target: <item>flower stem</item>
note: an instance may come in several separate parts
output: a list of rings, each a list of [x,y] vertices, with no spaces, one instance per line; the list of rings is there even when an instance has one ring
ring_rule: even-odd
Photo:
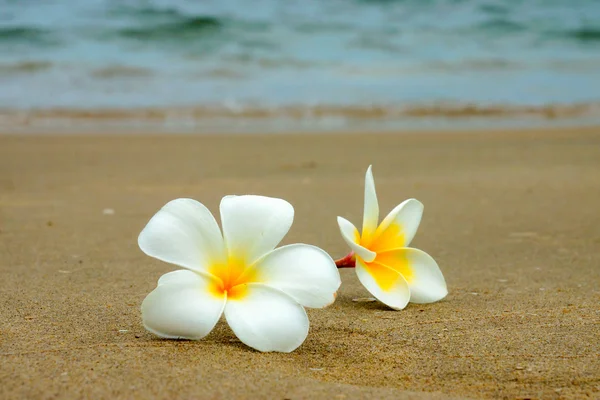
[[[338,269],[343,268],[355,268],[355,257],[354,252],[350,252],[349,254],[344,257],[334,261]]]

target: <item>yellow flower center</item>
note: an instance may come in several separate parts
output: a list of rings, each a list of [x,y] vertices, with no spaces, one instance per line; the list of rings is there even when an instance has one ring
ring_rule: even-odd
[[[407,256],[405,252],[400,250],[390,251],[404,247],[405,240],[402,228],[398,223],[392,223],[384,230],[378,228],[374,235],[363,235],[357,242],[362,246],[376,253],[376,258],[371,262],[365,262],[366,268],[369,273],[383,290],[387,291],[391,289],[398,278],[399,273],[410,283],[415,278]]]
[[[211,292],[219,298],[226,294],[229,299],[239,299],[245,295],[247,291],[247,284],[256,281],[256,273],[253,269],[248,267],[243,261],[230,257],[226,263],[213,264],[208,270],[214,277],[218,278],[211,287]]]
[[[392,251],[388,252],[378,253],[374,262],[385,266],[390,268],[399,273],[403,276],[408,283],[412,282],[414,278],[414,273],[412,269],[406,252],[401,250],[396,251]]]
[[[402,231],[402,227],[396,223],[392,223],[383,231],[378,228],[374,235],[362,235],[359,244],[364,247],[372,251],[377,253],[388,250],[397,248],[404,247],[404,235]]]

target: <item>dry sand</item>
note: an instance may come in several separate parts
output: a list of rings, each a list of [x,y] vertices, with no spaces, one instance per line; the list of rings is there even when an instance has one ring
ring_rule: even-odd
[[[470,398],[600,398],[600,128],[501,132],[334,135],[215,136],[102,136],[0,136],[0,399],[11,398],[369,398],[423,399]],[[206,339],[197,342],[162,340],[145,331],[140,322],[140,303],[162,274],[176,268],[147,257],[137,248],[136,237],[149,218],[166,202],[177,197],[195,197],[215,212],[222,195],[254,193],[285,198],[296,207],[295,223],[284,242],[314,243],[337,257],[347,254],[334,217],[342,215],[357,223],[361,220],[364,171],[373,162],[382,215],[405,198],[416,197],[425,203],[424,219],[413,245],[434,255],[445,274],[450,292],[444,301],[429,305],[411,305],[398,313],[378,303],[353,302],[368,295],[350,269],[342,272],[343,284],[335,305],[323,310],[309,310],[311,329],[307,341],[293,354],[261,354],[241,344],[222,321]]]

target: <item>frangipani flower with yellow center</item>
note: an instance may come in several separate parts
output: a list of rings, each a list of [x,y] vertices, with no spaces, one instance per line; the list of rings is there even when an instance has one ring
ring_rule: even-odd
[[[141,307],[143,323],[148,331],[165,338],[201,339],[211,331],[223,314],[235,334],[243,343],[260,351],[291,352],[303,343],[308,333],[309,323],[304,307],[322,308],[332,303],[341,282],[335,264],[329,255],[319,248],[303,244],[294,244],[274,249],[288,231],[293,221],[294,209],[288,202],[280,199],[249,195],[245,196],[227,196],[222,199],[220,209],[223,234],[213,216],[205,206],[193,199],[177,199],[166,204],[149,222],[139,235],[138,242],[141,249],[149,256],[186,268],[168,273],[159,278],[157,287],[144,300]]]
[[[443,276],[435,260],[423,251],[408,247],[419,226],[423,211],[423,204],[415,199],[406,200],[395,208],[378,225],[379,209],[371,167],[370,165],[366,173],[363,223],[362,234],[350,221],[338,216],[338,223],[343,237],[353,252],[337,262],[338,267],[355,267],[359,280],[372,295],[385,304],[394,309],[403,309],[409,302],[420,303],[432,303],[447,296],[447,287]]]

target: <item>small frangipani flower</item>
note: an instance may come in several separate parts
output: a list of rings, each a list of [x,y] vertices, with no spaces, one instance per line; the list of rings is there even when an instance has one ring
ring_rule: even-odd
[[[166,204],[148,223],[139,235],[138,243],[143,252],[150,256],[187,269],[170,272],[160,277],[157,287],[146,297],[141,306],[143,323],[146,329],[162,338],[200,339],[206,336],[216,325],[222,314],[235,334],[243,343],[260,351],[291,352],[303,343],[308,334],[309,322],[304,307],[323,308],[333,302],[341,282],[334,262],[328,254],[319,248],[304,244],[293,244],[274,249],[288,231],[293,221],[294,209],[288,202],[280,199],[251,195],[223,197],[220,206],[222,233],[214,217],[204,205],[192,199],[176,199]]]
[[[405,308],[409,301],[416,303],[431,303],[442,299],[448,294],[444,277],[434,259],[426,253],[418,249],[407,247],[415,235],[421,220],[423,209],[422,203],[415,199],[408,199],[396,207],[378,225],[379,209],[371,166],[369,166],[366,174],[363,225],[361,234],[352,223],[341,217],[337,217],[342,236],[351,249],[351,254],[335,262],[339,268],[354,267],[359,280],[372,295],[391,308],[399,310]]]

